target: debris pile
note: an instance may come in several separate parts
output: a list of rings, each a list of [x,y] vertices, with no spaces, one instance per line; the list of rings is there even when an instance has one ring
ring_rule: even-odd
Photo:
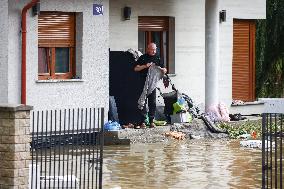
[[[175,138],[173,139],[184,140],[185,138],[185,134],[181,132],[173,131],[169,131],[171,132],[167,132],[166,131],[165,136]]]

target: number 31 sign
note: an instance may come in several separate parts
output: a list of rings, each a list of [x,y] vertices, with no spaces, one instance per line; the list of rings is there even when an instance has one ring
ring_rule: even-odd
[[[103,15],[103,5],[97,4],[93,4],[93,15]]]

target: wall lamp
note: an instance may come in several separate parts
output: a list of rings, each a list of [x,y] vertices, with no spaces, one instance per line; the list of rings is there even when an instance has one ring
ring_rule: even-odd
[[[32,12],[33,16],[41,14],[40,13],[40,2],[37,2],[32,8]]]
[[[221,10],[219,13],[220,23],[227,21],[226,20],[226,10]]]
[[[131,12],[131,7],[126,7],[128,6],[124,7],[123,11],[123,15],[125,20],[130,20]]]

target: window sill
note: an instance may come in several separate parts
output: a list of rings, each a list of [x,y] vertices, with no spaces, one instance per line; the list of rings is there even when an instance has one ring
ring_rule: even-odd
[[[175,77],[177,75],[175,74],[166,74],[170,77]]]
[[[242,106],[255,105],[262,105],[265,103],[260,101],[259,101],[256,101],[252,102],[245,102],[242,104],[231,104],[231,106],[234,106],[232,107],[237,106]]]
[[[84,80],[82,79],[52,79],[48,80],[36,80],[36,83],[55,83],[70,82],[84,82]]]

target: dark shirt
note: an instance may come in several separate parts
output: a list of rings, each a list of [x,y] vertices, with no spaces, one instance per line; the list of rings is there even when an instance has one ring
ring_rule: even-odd
[[[136,65],[146,65],[148,63],[155,63],[155,65],[160,66],[162,68],[164,68],[163,60],[162,62],[161,60],[157,55],[151,56],[147,54],[144,54],[140,56],[136,63]],[[148,69],[150,68],[146,68],[140,71],[141,77],[145,78],[147,77]]]

